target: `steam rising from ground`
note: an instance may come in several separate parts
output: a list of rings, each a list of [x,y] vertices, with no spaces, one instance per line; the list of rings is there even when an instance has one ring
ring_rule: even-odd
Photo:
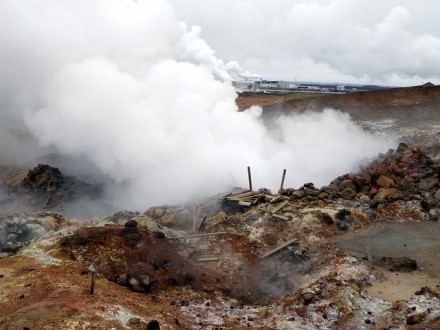
[[[251,164],[255,185],[273,188],[278,185],[282,168],[288,169],[287,186],[297,186],[309,180],[321,186],[339,174],[355,169],[360,160],[386,150],[386,146],[354,125],[347,115],[332,110],[279,119],[277,132],[269,132],[258,117],[262,109],[255,108],[239,113],[234,101],[236,94],[228,78],[243,71],[236,63],[224,63],[215,57],[214,51],[199,37],[197,28],[188,32],[184,24],[178,22],[173,9],[166,1],[94,0],[48,0],[43,2],[35,0],[5,0],[0,3],[0,77],[1,81],[0,103],[2,126],[13,123],[22,129],[26,127],[42,146],[73,157],[86,157],[103,173],[112,178],[118,188],[115,196],[127,206],[142,209],[154,203],[180,202],[205,195],[220,193],[231,186],[247,186],[246,167]]]

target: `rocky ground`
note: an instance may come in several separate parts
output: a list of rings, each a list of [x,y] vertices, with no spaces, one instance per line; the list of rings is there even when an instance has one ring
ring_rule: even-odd
[[[38,166],[30,171],[10,167],[1,169],[0,178],[9,193],[2,205],[25,197],[41,208],[39,212],[2,212],[0,222],[1,257],[0,262],[0,329],[155,329],[155,319],[162,329],[440,329],[439,229],[440,207],[440,161],[420,146],[402,143],[394,149],[380,155],[357,173],[342,174],[324,187],[316,187],[310,182],[296,189],[288,188],[276,193],[263,189],[252,192],[240,190],[193,205],[151,207],[144,212],[118,212],[111,216],[74,219],[53,210],[84,191],[94,196],[100,192],[95,187],[68,177],[50,166]]]

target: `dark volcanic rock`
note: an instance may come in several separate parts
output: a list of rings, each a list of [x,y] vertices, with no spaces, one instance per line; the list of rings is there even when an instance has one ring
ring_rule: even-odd
[[[53,192],[57,190],[65,182],[65,178],[62,174],[61,171],[57,168],[50,167],[49,165],[44,165],[40,164],[30,171],[25,179],[21,182],[20,186],[26,188],[36,189],[41,190],[47,192]]]
[[[63,175],[61,171],[57,168],[52,167],[48,165],[39,164],[38,166],[28,172],[27,176],[18,184],[13,186],[9,186],[5,188],[8,194],[13,194],[16,204],[30,205],[38,210],[47,209],[52,209],[57,206],[62,204],[76,201],[83,198],[90,200],[97,199],[102,193],[102,187],[97,185],[93,185],[82,181],[73,177]]]

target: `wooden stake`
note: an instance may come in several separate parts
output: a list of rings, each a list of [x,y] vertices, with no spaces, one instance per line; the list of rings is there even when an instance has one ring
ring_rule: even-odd
[[[249,186],[249,190],[252,191],[252,185],[251,170],[249,165],[247,168],[248,174]]]
[[[260,261],[261,260],[283,249],[288,246],[297,242],[298,241],[295,237],[295,239],[290,240],[270,251],[259,257]]]
[[[199,211],[200,207],[198,204],[197,207],[194,203],[193,208],[193,216],[192,231],[195,232],[196,232],[197,228],[197,224],[199,216]]]
[[[372,251],[371,251],[369,246],[367,246],[367,257],[369,262],[371,263],[372,261]]]
[[[285,179],[286,173],[286,169],[284,169],[283,172],[281,183],[280,188],[278,192],[278,194],[281,194],[283,189]]]
[[[194,238],[208,236],[223,235],[228,233],[226,232],[216,232],[214,233],[198,234],[183,236],[174,237],[170,237],[166,238],[169,240],[176,239],[181,239]]]
[[[90,294],[94,295],[92,294],[94,294],[94,289],[96,278],[96,272],[92,272],[92,276],[90,290]]]

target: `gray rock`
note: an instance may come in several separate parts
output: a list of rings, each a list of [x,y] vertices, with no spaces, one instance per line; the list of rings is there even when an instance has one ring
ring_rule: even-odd
[[[350,188],[347,188],[343,190],[341,194],[341,197],[346,200],[351,200],[355,198],[357,193]]]
[[[28,231],[27,234],[20,237],[20,240],[24,242],[27,242],[35,238],[40,237],[46,234],[47,232],[44,228],[44,227],[38,224],[30,224],[26,227],[28,227]]]
[[[18,235],[16,234],[8,234],[7,241],[8,242],[15,242],[17,239]]]
[[[312,302],[310,301],[316,296],[316,292],[313,290],[309,288],[306,288],[301,291],[301,296],[305,302],[306,303]]]
[[[435,199],[440,202],[440,189],[436,191],[435,195]]]
[[[426,190],[426,191],[431,189],[437,185],[439,181],[437,177],[438,176],[432,176],[420,179],[419,186],[420,189],[422,190]]]
[[[138,292],[143,292],[145,291],[143,286],[136,278],[132,277],[131,277],[128,282],[132,290]]]
[[[8,242],[2,246],[2,251],[5,252],[15,253],[24,246],[22,243],[18,242]]]

